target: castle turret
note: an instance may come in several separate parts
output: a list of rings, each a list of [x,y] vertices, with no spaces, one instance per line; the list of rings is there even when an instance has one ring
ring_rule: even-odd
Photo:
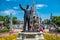
[[[34,0],[32,0],[32,12],[33,16],[36,16],[36,8],[35,7]]]

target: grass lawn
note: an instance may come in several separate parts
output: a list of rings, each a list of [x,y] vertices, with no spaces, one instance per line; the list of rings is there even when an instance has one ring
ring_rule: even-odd
[[[60,36],[57,36],[57,37],[54,35],[44,34],[44,36],[45,40],[60,40]],[[16,34],[11,35],[2,37],[0,37],[0,40],[17,40],[15,39],[19,36]]]

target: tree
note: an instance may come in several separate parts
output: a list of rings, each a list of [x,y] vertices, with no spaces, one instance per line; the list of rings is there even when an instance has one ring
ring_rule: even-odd
[[[10,17],[8,16],[2,16],[4,17],[4,21],[3,25],[7,25],[5,26],[9,25],[10,21],[9,23]]]
[[[56,16],[54,17],[55,19],[55,24],[59,26],[60,26],[60,16]]]
[[[12,19],[13,24],[17,24],[17,19],[18,18],[14,17]]]
[[[54,24],[55,24],[59,26],[60,26],[60,16],[53,16],[53,20]],[[50,24],[50,20],[48,19],[46,19],[44,20],[46,24]]]
[[[48,19],[46,19],[44,20],[46,24],[50,24],[50,20]]]
[[[4,17],[2,16],[0,16],[0,21],[3,21],[4,19]]]
[[[4,21],[3,24],[4,25],[9,25],[10,23],[10,17],[8,16],[0,16],[0,21]],[[16,24],[17,23],[17,19],[18,18],[14,17],[12,19],[13,24]]]

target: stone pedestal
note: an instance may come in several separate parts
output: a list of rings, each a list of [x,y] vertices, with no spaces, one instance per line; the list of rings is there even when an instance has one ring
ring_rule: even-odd
[[[18,36],[17,40],[44,40],[43,33],[41,32],[42,33],[38,32],[20,32]]]

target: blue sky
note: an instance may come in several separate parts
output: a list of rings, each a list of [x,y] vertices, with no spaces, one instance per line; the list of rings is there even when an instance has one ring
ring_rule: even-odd
[[[32,4],[32,0],[0,0],[0,15],[4,15],[3,16],[7,15],[11,16],[8,14],[12,13],[14,17],[15,15],[19,20],[23,20],[24,12],[19,8],[19,4],[21,4],[23,7],[24,9],[28,3],[29,4],[31,8]],[[42,21],[43,20],[48,18],[49,20],[51,12],[53,15],[54,16],[60,16],[60,0],[34,0],[35,5],[36,9],[36,14],[37,12],[38,17],[42,17]]]

